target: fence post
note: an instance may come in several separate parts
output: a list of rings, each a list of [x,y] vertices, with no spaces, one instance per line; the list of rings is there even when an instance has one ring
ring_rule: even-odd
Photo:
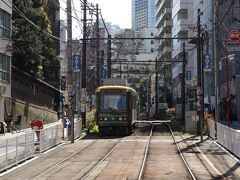
[[[27,136],[26,138],[27,134],[24,134],[25,139],[24,137],[25,141],[24,139],[25,143],[25,151],[24,149],[25,158],[24,158],[26,161],[26,157],[27,147]]]
[[[41,155],[42,149],[42,134],[41,129],[37,130],[39,131],[39,152]]]
[[[16,165],[18,162],[18,136],[16,136]]]
[[[5,166],[5,170],[8,164],[7,161],[8,163],[7,159],[8,161],[8,139],[6,139],[6,155]]]

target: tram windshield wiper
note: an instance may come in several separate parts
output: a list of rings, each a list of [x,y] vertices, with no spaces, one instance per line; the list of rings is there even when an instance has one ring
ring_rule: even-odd
[[[113,112],[116,112],[114,109],[107,104],[105,104],[108,108],[109,109]]]

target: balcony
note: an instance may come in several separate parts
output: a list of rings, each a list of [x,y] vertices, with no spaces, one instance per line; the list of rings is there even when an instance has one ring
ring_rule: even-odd
[[[167,26],[172,26],[172,20],[168,20],[164,19],[165,20],[161,19],[157,18],[159,19],[157,19],[156,28],[160,28],[160,31],[166,27]],[[160,23],[161,21],[161,25]]]
[[[186,19],[180,19],[180,21],[179,19],[175,25],[174,23],[174,27],[172,29],[172,36],[176,36],[180,31],[184,31],[188,30],[189,24],[188,25],[188,20]]]
[[[171,46],[165,46],[163,49],[162,53],[165,57],[165,55],[171,53],[172,50]]]
[[[173,21],[171,19],[171,8],[165,8],[164,12],[158,17],[156,22],[156,26],[161,26],[161,24],[163,24],[165,20]]]
[[[172,8],[170,7],[164,7],[161,9],[157,9],[160,10],[155,12],[155,16],[159,18],[160,19],[161,19],[167,14],[171,15],[170,16],[171,19]]]

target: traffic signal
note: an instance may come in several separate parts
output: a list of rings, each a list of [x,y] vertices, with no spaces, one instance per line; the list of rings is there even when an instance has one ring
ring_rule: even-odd
[[[152,106],[155,102],[155,99],[153,97],[151,100],[151,101]]]

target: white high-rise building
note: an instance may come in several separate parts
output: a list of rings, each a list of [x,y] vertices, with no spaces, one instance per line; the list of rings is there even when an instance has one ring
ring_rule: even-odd
[[[155,6],[154,1],[156,0],[132,0],[132,29],[135,31],[140,31],[145,28],[153,28],[156,20],[155,13]]]
[[[156,40],[154,39],[146,39],[148,40],[139,41],[139,48],[138,46],[139,50],[138,52],[141,53],[148,53],[148,54],[153,52],[157,50],[155,48]],[[146,37],[152,38],[156,37],[157,32],[157,28],[144,28],[144,30],[143,28],[139,34],[138,32],[139,37],[143,38]]]
[[[172,0],[172,21],[173,25],[172,32],[172,37],[185,38],[189,37],[190,35],[190,28],[193,27],[191,20],[191,19],[193,12],[193,1],[191,0]],[[177,101],[181,96],[181,79],[180,75],[182,72],[182,63],[180,62],[175,62],[172,67],[173,91],[173,102],[176,103]],[[174,39],[173,38],[172,45],[173,49],[172,50],[172,60],[175,61],[182,61],[183,42],[185,42],[185,44],[186,50],[190,49],[194,46],[188,43],[189,39],[184,40]],[[195,67],[197,65],[188,63],[187,68],[190,66]],[[191,76],[195,76],[193,71]]]
[[[156,12],[155,14],[157,19],[156,24],[156,28],[158,28],[157,37],[164,38],[171,38],[172,22],[171,16],[172,12],[171,4],[172,0],[157,0],[156,3],[156,8],[157,6]],[[168,61],[172,59],[171,55],[172,49],[172,44],[170,39],[163,39],[158,41],[160,42],[157,44],[157,48],[159,52],[158,59],[162,60],[166,60]],[[170,63],[165,63],[168,64]]]

